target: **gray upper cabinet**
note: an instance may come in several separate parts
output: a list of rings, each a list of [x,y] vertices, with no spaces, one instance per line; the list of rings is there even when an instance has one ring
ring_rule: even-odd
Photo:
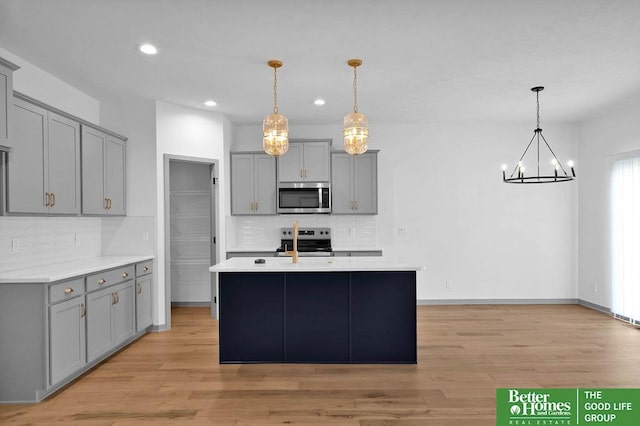
[[[278,178],[280,182],[297,182],[301,181],[318,182],[328,182],[330,177],[330,150],[331,140],[293,140],[289,142],[289,147],[288,152],[278,158]]]
[[[80,124],[52,112],[48,112],[48,142],[46,146],[46,153],[47,161],[45,166],[49,196],[49,213],[62,214],[79,214],[81,205],[80,184]]]
[[[15,98],[13,105],[13,134],[12,138],[13,144],[7,163],[7,211],[11,213],[47,213],[50,202],[45,195],[45,146],[48,132],[47,123],[47,110]]]
[[[125,142],[96,129],[82,125],[82,213],[93,215],[125,215],[125,162],[126,155]]]
[[[355,156],[345,153],[335,152],[331,154],[332,158],[332,214],[377,214],[377,151],[369,151],[363,154]]]
[[[16,98],[13,105],[13,147],[8,157],[7,178],[7,212],[14,213],[75,214],[80,213],[80,155],[79,124],[73,121],[40,107]]]
[[[231,199],[233,215],[253,215],[257,214],[266,215],[276,214],[276,161],[274,157],[260,153],[231,153]]]
[[[13,146],[10,139],[12,120],[11,116],[12,114],[13,90],[13,71],[17,70],[19,67],[12,63],[1,58],[0,59],[0,145],[9,146]]]

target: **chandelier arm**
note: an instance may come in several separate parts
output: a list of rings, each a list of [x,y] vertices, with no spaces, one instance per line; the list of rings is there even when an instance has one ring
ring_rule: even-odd
[[[534,139],[535,139],[536,134],[534,131],[534,134],[526,148],[522,155],[516,164],[516,165],[510,176],[511,179],[518,168],[520,163],[526,154]]]
[[[565,175],[566,176],[568,176],[568,174],[564,168],[563,168],[562,164],[558,159],[554,152],[544,137],[540,131],[540,135],[544,141],[546,145],[550,151]]]

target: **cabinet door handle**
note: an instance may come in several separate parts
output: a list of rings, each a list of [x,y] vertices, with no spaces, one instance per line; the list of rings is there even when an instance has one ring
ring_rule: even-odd
[[[50,194],[51,193],[47,192],[45,193],[46,197],[45,207],[50,207]]]
[[[123,272],[122,274],[122,278],[127,278],[129,274],[127,273],[129,272]]]
[[[107,198],[108,202],[107,205],[108,203],[108,209],[110,210],[112,207],[112,202],[111,198]]]
[[[300,177],[303,177],[303,169],[300,169]]]
[[[357,211],[358,207],[358,201],[355,201],[355,208]]]
[[[52,202],[51,203],[51,207],[54,207],[56,204],[56,198],[55,193],[51,193],[51,198]]]
[[[74,292],[73,288],[65,288],[64,293],[68,295]]]
[[[106,198],[104,198],[104,203],[103,207],[105,210],[108,209],[108,199]]]
[[[258,202],[255,202],[255,210],[258,211],[259,210],[258,206]]]
[[[112,305],[115,305],[117,303],[116,300],[116,293],[114,293],[116,292],[112,293]]]
[[[354,205],[354,201],[351,201],[350,203],[350,207],[353,211],[355,209]]]
[[[140,294],[138,295],[142,294],[142,286],[139,284],[137,284],[138,289],[137,294]]]
[[[106,280],[101,278],[101,279],[98,280],[98,284],[101,285],[105,284],[106,282]]]
[[[83,303],[81,303],[81,318],[84,318],[86,315],[86,305]]]
[[[308,171],[306,168],[304,171],[304,177],[308,177]]]

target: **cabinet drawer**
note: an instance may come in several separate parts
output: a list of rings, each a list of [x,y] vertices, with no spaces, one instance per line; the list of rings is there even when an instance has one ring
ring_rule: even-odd
[[[77,296],[84,294],[85,290],[83,278],[80,278],[72,280],[63,282],[51,285],[49,288],[49,303],[53,304],[60,301],[70,299]]]
[[[87,286],[87,292],[106,287],[134,278],[134,268],[133,264],[128,266],[106,271],[104,271],[91,275],[87,276],[86,280]]]
[[[136,276],[140,276],[148,274],[153,273],[153,262],[154,261],[151,260],[147,261],[136,264]]]

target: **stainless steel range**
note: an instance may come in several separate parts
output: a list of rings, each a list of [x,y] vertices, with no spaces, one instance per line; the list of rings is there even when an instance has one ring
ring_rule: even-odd
[[[330,228],[299,228],[298,237],[298,255],[302,257],[307,256],[332,256],[331,237],[331,232]],[[293,228],[281,228],[281,245],[276,250],[276,256],[286,256],[285,251],[293,249]]]

